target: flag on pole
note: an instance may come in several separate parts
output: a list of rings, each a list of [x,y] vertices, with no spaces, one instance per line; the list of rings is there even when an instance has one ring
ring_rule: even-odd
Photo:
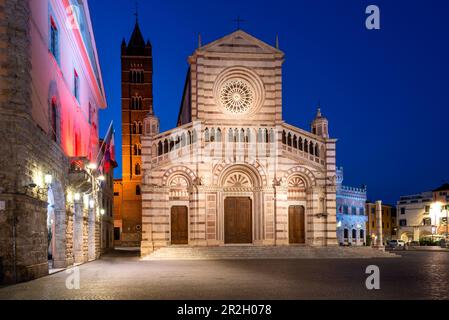
[[[110,126],[107,133],[102,145],[101,145],[98,157],[98,161],[100,170],[104,173],[109,173],[112,167],[116,167],[115,146],[113,123],[111,122]]]

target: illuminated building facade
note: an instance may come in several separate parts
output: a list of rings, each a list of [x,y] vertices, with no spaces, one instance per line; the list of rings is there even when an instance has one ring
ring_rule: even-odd
[[[142,219],[142,199],[141,195],[142,183],[142,151],[141,136],[143,132],[143,126],[144,118],[149,114],[153,114],[153,73],[152,50],[150,42],[144,40],[137,20],[134,30],[128,43],[123,40],[121,48],[122,78],[122,178],[114,182],[115,206],[114,222],[115,226],[115,244],[119,246],[136,247],[140,246]]]
[[[432,191],[426,192],[416,195],[402,196],[397,204],[397,209],[399,228],[399,235],[401,239],[407,242],[414,241],[427,241],[436,242],[447,237],[448,229],[449,193],[449,185],[447,183]]]
[[[309,131],[287,124],[282,117],[282,67],[285,54],[277,48],[267,44],[243,31],[239,30],[205,46],[201,45],[188,59],[189,65],[177,127],[170,131],[159,132],[158,118],[152,113],[145,118],[142,140],[143,167],[142,196],[142,239],[141,252],[144,257],[161,248],[174,245],[201,246],[253,245],[272,246],[337,246],[336,229],[336,140],[329,137],[328,120],[318,111]]]
[[[2,0],[0,4],[3,13],[0,22],[0,73],[2,88],[0,95],[0,133],[2,140],[0,147],[0,247],[1,281],[8,283],[25,281],[46,275],[51,271],[98,258],[100,253],[100,214],[101,208],[100,167],[98,127],[98,111],[107,106],[89,12],[87,0],[42,0],[38,1],[18,0]]]
[[[367,216],[365,210],[365,204],[367,200],[367,191],[365,187],[359,188],[349,187],[342,185],[344,178],[344,172],[342,167],[337,170],[337,237],[340,245],[349,246],[362,246],[366,245],[366,240],[367,234],[366,230]]]

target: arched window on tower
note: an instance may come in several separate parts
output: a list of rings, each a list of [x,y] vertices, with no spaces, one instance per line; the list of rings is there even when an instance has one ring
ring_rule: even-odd
[[[135,175],[139,176],[140,174],[141,176],[141,167],[139,163],[138,162],[135,166]]]
[[[143,70],[139,70],[139,83],[144,83],[144,72]]]
[[[131,109],[134,110],[142,110],[142,97],[136,95],[131,98]]]
[[[142,70],[131,70],[130,73],[130,82],[132,83],[141,84],[139,83],[144,83],[144,71]]]
[[[137,134],[138,127],[137,122],[133,122],[132,127],[132,134]]]
[[[141,195],[141,188],[138,184],[136,187],[136,195],[139,196]]]
[[[142,122],[139,122],[138,125],[138,134],[143,134],[143,126]]]
[[[217,129],[216,134],[216,141],[218,142],[222,142],[222,134],[221,129]]]

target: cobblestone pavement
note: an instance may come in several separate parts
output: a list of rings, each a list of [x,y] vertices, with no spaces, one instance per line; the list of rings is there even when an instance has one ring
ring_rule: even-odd
[[[337,299],[449,299],[449,252],[408,252],[400,253],[403,257],[398,259],[350,260],[250,260],[228,261],[140,261],[138,257],[123,253],[116,252],[97,261],[80,266],[80,290],[70,290],[66,288],[66,280],[69,274],[62,272],[30,282],[0,289],[0,299],[99,299],[206,299]],[[368,291],[365,286],[366,275],[365,270],[368,265],[378,265],[381,273],[381,289],[377,291]]]

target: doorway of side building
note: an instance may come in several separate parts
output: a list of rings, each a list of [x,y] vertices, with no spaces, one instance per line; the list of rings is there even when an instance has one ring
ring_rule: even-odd
[[[56,239],[55,235],[56,231],[55,224],[56,226],[55,205],[54,195],[51,187],[48,190],[48,198],[47,203],[48,201],[47,212],[47,248],[48,266],[51,271],[54,267],[54,257],[56,250],[56,243],[55,239]]]
[[[188,245],[188,208],[184,206],[174,206],[171,210],[171,245]]]
[[[253,242],[252,231],[252,200],[247,197],[231,197],[225,199],[224,211],[225,239],[225,244],[250,244]]]
[[[305,229],[305,210],[304,206],[289,206],[289,244],[306,244]]]

